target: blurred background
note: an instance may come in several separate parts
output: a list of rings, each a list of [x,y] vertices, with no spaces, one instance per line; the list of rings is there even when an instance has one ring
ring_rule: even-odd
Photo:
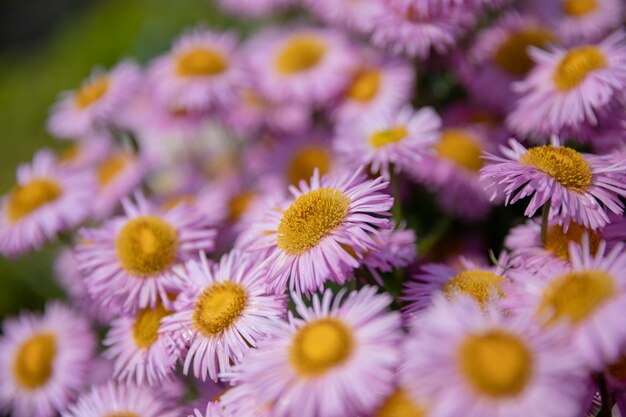
[[[0,127],[2,137],[0,141],[0,193],[5,194],[14,183],[15,171],[20,162],[29,161],[38,147],[60,148],[65,144],[52,139],[45,131],[45,122],[50,107],[60,92],[74,88],[97,66],[109,67],[125,57],[133,57],[144,64],[149,58],[167,50],[172,39],[182,28],[202,22],[216,28],[231,28],[235,23],[232,18],[220,14],[212,0],[1,0],[0,5]],[[44,251],[9,262],[0,257],[0,318],[14,314],[24,308],[40,309],[46,298],[62,298],[62,293],[52,280],[52,260],[58,248],[50,245]]]

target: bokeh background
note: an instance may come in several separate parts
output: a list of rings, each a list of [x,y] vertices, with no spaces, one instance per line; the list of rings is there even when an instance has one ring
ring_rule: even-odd
[[[98,65],[109,67],[128,55],[142,62],[167,50],[173,37],[185,27],[201,23],[223,29],[235,26],[247,31],[235,18],[220,14],[212,0],[0,0],[0,153],[0,191],[3,195],[13,185],[16,168],[20,162],[30,160],[36,149],[43,146],[57,148],[64,146],[45,132],[45,122],[49,109],[59,92],[74,88]],[[62,291],[53,282],[52,259],[58,248],[50,245],[43,251],[12,262],[0,257],[0,318],[15,313],[24,308],[40,309],[45,299],[63,297]]]

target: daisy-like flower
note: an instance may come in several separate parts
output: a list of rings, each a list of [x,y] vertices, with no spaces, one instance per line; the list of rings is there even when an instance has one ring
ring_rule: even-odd
[[[96,340],[89,327],[89,323],[79,315],[60,304],[54,303],[48,305],[42,316],[25,313],[16,318],[7,319],[3,324],[0,340],[0,412],[6,412],[15,417],[53,417],[66,408],[86,384],[91,361],[95,352]]]
[[[283,293],[288,284],[291,290],[308,293],[322,288],[325,281],[330,280],[342,284],[350,277],[350,272],[359,266],[359,260],[365,252],[378,249],[380,245],[380,230],[391,227],[387,218],[394,199],[383,192],[389,184],[379,177],[373,180],[365,179],[361,168],[353,173],[321,178],[316,170],[309,185],[302,180],[299,187],[289,187],[294,198],[289,203],[269,210],[242,235],[241,247],[251,251],[260,251],[267,254],[264,262],[268,284],[277,294]]]
[[[257,393],[253,384],[242,383],[230,388],[220,396],[219,403],[223,408],[227,416],[250,417],[274,417],[270,402],[264,402],[257,397]]]
[[[422,400],[416,401],[413,395],[409,394],[406,388],[398,385],[384,400],[375,412],[371,414],[371,417],[431,417],[429,403],[427,400]]]
[[[104,353],[106,357],[114,360],[114,377],[123,382],[140,385],[146,382],[151,385],[158,385],[173,374],[178,357],[179,350],[173,340],[166,334],[158,334],[164,318],[173,313],[161,304],[157,304],[154,308],[147,307],[140,310],[133,316],[125,316],[118,318],[111,322],[111,327],[103,343],[110,348]]]
[[[377,15],[384,12],[383,2],[367,0],[304,0],[303,2],[310,10],[315,15],[327,23],[339,28],[346,28],[360,32],[369,32],[373,27],[373,22]]]
[[[58,154],[58,164],[66,168],[77,170],[84,170],[91,167],[95,164],[100,163],[109,152],[112,146],[112,139],[110,135],[99,133],[90,136],[82,140],[70,142],[68,146],[63,151]]]
[[[482,168],[480,174],[488,189],[493,189],[493,199],[498,195],[505,196],[505,205],[512,204],[525,197],[532,196],[529,204],[525,211],[525,216],[532,217],[543,204],[549,204],[550,210],[549,219],[557,219],[559,224],[567,226],[571,221],[595,230],[607,224],[609,220],[606,210],[620,215],[623,211],[623,205],[618,197],[626,195],[626,184],[621,178],[626,171],[626,165],[624,161],[608,164],[606,157],[580,153],[571,148],[560,146],[558,139],[553,138],[551,145],[538,146],[527,149],[513,138],[509,142],[510,148],[501,148],[504,157],[487,154],[484,158],[492,163]]]
[[[172,49],[168,54],[158,58],[153,61],[148,71],[149,81],[154,96],[164,105],[190,111],[207,110],[219,105],[224,105],[233,101],[235,89],[243,81],[244,73],[237,51],[237,40],[231,33],[217,33],[200,27],[184,34],[174,42]]]
[[[553,0],[547,1],[535,0],[530,2],[532,12],[541,17],[544,21],[555,29],[560,38],[567,42],[594,41],[603,36],[620,25],[625,11],[624,4],[621,0]]]
[[[407,229],[403,223],[396,228],[381,230],[381,245],[379,250],[366,253],[362,261],[362,265],[367,268],[379,285],[384,285],[380,272],[392,272],[393,269],[406,267],[412,263],[417,257],[417,248],[416,243],[417,239],[415,233],[412,229]]]
[[[438,143],[433,148],[435,153],[427,153],[419,163],[407,165],[406,171],[415,181],[425,184],[428,188],[435,192],[438,203],[446,210],[464,219],[475,220],[485,216],[492,206],[489,200],[489,196],[480,180],[479,171],[483,166],[484,162],[482,158],[483,152],[494,149],[493,142],[488,140],[488,130],[475,126],[462,127],[449,127],[442,130]]]
[[[384,10],[376,15],[372,24],[372,42],[376,45],[392,52],[397,55],[404,54],[414,57],[427,58],[433,50],[440,54],[445,53],[455,45],[457,41],[474,23],[476,19],[476,12],[461,3],[448,4],[445,2],[429,0],[425,1],[392,1],[382,2]]]
[[[514,90],[521,95],[514,109],[507,118],[507,123],[510,128],[522,135],[549,135],[571,130],[577,131],[586,123],[593,125],[598,124],[598,116],[603,112],[608,111],[626,85],[626,33],[619,30],[597,44],[578,45],[567,50],[556,46],[547,51],[531,48],[530,54],[536,64],[524,80],[514,84]]]
[[[508,261],[507,256],[501,256],[496,266],[482,266],[464,258],[460,258],[458,267],[454,268],[444,264],[427,264],[423,266],[421,272],[413,277],[405,285],[401,299],[408,304],[402,310],[406,322],[410,321],[412,317],[420,315],[424,309],[431,305],[433,297],[443,294],[447,299],[454,300],[460,296],[471,297],[481,308],[486,309],[495,302],[505,296],[504,288],[509,279],[507,275]]]
[[[140,185],[147,173],[149,165],[140,156],[131,151],[123,149],[117,149],[104,158],[97,166],[95,171],[97,177],[98,187],[94,199],[92,211],[95,217],[102,219],[111,215],[119,206],[122,199],[127,196]]]
[[[275,102],[291,102],[311,104],[321,106],[339,94],[349,83],[355,64],[354,54],[350,45],[342,33],[329,29],[300,28],[292,30],[269,31],[256,36],[247,46],[249,66],[253,77],[263,95]]]
[[[223,409],[220,403],[214,402],[208,402],[204,411],[204,412],[196,408],[192,414],[187,417],[227,417],[231,414],[226,413]]]
[[[551,268],[541,268],[533,272],[523,269],[517,269],[511,276],[515,282],[506,291],[512,295],[506,299],[506,306],[521,313],[529,311],[537,316],[544,326],[549,327],[565,326],[571,332],[571,340],[585,364],[595,370],[600,370],[619,358],[621,347],[626,346],[626,330],[620,318],[626,313],[626,254],[623,243],[615,245],[611,251],[607,250],[606,242],[600,242],[594,254],[588,237],[584,237],[582,245],[570,244],[569,263],[554,263]]]
[[[534,64],[528,52],[529,47],[545,48],[548,44],[557,42],[556,37],[549,28],[541,24],[535,18],[514,14],[509,14],[502,17],[491,26],[480,32],[473,43],[455,65],[460,79],[475,100],[499,111],[510,109],[513,105],[517,97],[511,90],[512,83],[523,79],[532,68]]]
[[[81,230],[81,242],[77,247],[76,251],[81,271],[85,276],[85,282],[91,296],[106,305],[111,305],[125,312],[136,312],[139,308],[155,307],[160,303],[169,307],[168,291],[176,287],[173,269],[176,264],[197,255],[198,251],[212,249],[216,232],[207,223],[203,215],[189,205],[180,205],[170,210],[155,210],[141,194],[136,194],[136,205],[129,200],[122,201],[126,215],[111,219],[99,228]]]
[[[364,165],[369,165],[371,174],[379,174],[389,180],[392,166],[396,174],[419,162],[423,157],[438,140],[441,120],[435,111],[429,106],[416,111],[410,107],[406,107],[399,111],[395,110],[386,114],[368,115],[355,122],[347,122],[337,127],[337,131],[334,141],[334,146],[339,158],[349,168],[354,168]]]
[[[341,121],[353,120],[366,114],[374,115],[378,113],[390,113],[398,110],[408,103],[414,90],[415,78],[414,70],[410,64],[403,59],[390,57],[378,52],[367,50],[363,52],[363,62],[353,75],[351,82],[348,86],[336,111],[335,117]]]
[[[163,319],[163,324],[159,331],[182,345],[190,346],[185,357],[183,370],[186,375],[191,369],[195,377],[204,380],[208,377],[217,382],[218,373],[228,370],[232,365],[240,362],[244,355],[262,339],[272,327],[285,313],[286,308],[281,297],[267,293],[264,272],[258,265],[259,261],[236,251],[223,256],[215,267],[210,267],[206,257],[202,254],[200,261],[189,261],[184,271],[179,272],[183,288],[174,305],[175,313]]]
[[[531,219],[525,224],[512,228],[505,240],[505,246],[512,251],[512,257],[520,259],[524,265],[543,264],[547,261],[554,261],[569,262],[569,243],[581,244],[584,236],[588,236],[591,253],[595,254],[601,241],[605,241],[609,250],[614,244],[626,240],[626,219],[620,215],[611,215],[609,224],[598,230],[591,230],[572,222],[567,229],[560,225],[555,220],[549,223],[546,233],[545,245],[541,243],[541,219]]]
[[[239,16],[255,18],[266,16],[275,12],[285,9],[295,2],[292,0],[219,0],[220,7],[231,14]]]
[[[402,336],[399,313],[385,311],[392,299],[387,294],[376,294],[375,287],[365,287],[359,291],[350,293],[342,303],[343,291],[334,298],[330,290],[325,290],[322,299],[314,295],[311,308],[306,307],[299,296],[294,299],[297,311],[302,319],[291,318],[288,324],[277,325],[272,338],[260,344],[258,349],[250,352],[243,363],[234,368],[230,378],[242,384],[249,384],[257,395],[272,406],[272,415],[276,417],[337,417],[351,415],[368,415],[393,389],[394,374],[400,358],[398,346]]]
[[[586,373],[580,366],[578,358],[568,344],[563,333],[556,329],[542,331],[536,322],[527,316],[508,318],[495,309],[482,310],[472,299],[463,298],[450,302],[439,296],[426,314],[414,323],[414,334],[410,336],[405,345],[406,361],[401,378],[413,399],[428,398],[432,403],[432,415],[440,417],[493,417],[541,415],[551,417],[568,417],[579,415],[586,392]]]
[[[115,125],[117,116],[129,102],[134,93],[139,87],[141,80],[141,71],[138,65],[131,61],[123,61],[108,72],[97,70],[76,90],[64,93],[54,106],[48,122],[48,129],[52,135],[60,139],[68,139],[79,140],[90,134],[101,125]]]
[[[23,164],[19,166],[16,175],[17,183],[0,201],[0,252],[6,256],[16,256],[34,249],[40,249],[46,242],[55,238],[58,232],[73,228],[86,218],[91,209],[95,190],[95,179],[87,172],[78,172],[59,166],[53,153],[47,150],[41,150],[35,155],[31,164]]]
[[[179,416],[176,410],[156,392],[148,388],[131,385],[118,385],[110,382],[92,388],[81,396],[78,401],[63,413],[61,417],[174,417]]]

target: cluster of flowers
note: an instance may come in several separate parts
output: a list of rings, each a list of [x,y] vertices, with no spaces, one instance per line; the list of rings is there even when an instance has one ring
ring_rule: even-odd
[[[620,0],[384,0],[220,0],[225,10],[253,19],[275,13],[290,21],[288,27],[265,29],[245,40],[200,26],[182,34],[166,53],[141,66],[128,59],[109,70],[97,69],[78,89],[63,94],[52,109],[47,129],[58,139],[71,141],[64,152],[42,150],[17,170],[17,184],[1,199],[0,252],[8,257],[21,256],[57,239],[64,242],[54,270],[69,302],[50,302],[42,314],[25,313],[4,322],[0,339],[0,409],[16,417],[232,417],[482,417],[611,415],[611,408],[626,410],[626,223],[622,216],[626,191],[626,33],[622,28],[626,7]],[[438,214],[427,214],[426,224],[452,218],[455,230],[442,232],[432,224],[420,231],[419,258],[416,231],[422,208],[429,204]],[[504,249],[489,262],[483,236],[504,226]],[[503,226],[504,206],[528,199],[526,212]]]

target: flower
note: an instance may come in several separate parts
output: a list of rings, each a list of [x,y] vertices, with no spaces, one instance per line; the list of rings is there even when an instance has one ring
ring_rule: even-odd
[[[408,164],[406,168],[408,175],[416,181],[424,184],[432,191],[436,193],[436,198],[440,206],[462,218],[470,220],[480,219],[486,215],[492,206],[489,200],[489,196],[480,180],[479,172],[485,163],[482,157],[483,152],[494,147],[494,141],[488,140],[488,131],[475,125],[466,127],[448,127],[443,129],[438,143],[434,147],[434,152],[425,154],[420,162],[416,164]]]
[[[181,35],[174,43],[169,53],[154,60],[150,65],[148,72],[149,82],[154,95],[164,106],[191,111],[207,110],[230,103],[234,99],[235,88],[243,82],[244,73],[240,59],[236,51],[237,43],[236,37],[229,33],[218,33],[201,28],[197,28]]]
[[[608,111],[626,84],[626,33],[619,30],[597,44],[585,44],[566,49],[554,46],[548,51],[531,48],[530,54],[536,64],[524,80],[514,84],[514,90],[521,96],[507,119],[507,126],[522,135],[546,135],[557,134],[571,130],[580,130],[585,123],[596,125],[602,112]]]
[[[145,382],[151,385],[158,385],[164,380],[172,377],[179,354],[178,348],[168,335],[159,333],[164,318],[172,314],[171,310],[159,303],[154,307],[146,307],[140,310],[133,316],[121,316],[110,323],[111,327],[103,343],[108,349],[105,353],[106,357],[114,361],[114,377],[120,381],[140,386]]]
[[[135,205],[129,200],[122,201],[126,215],[111,219],[98,228],[81,230],[80,235],[81,240],[76,249],[77,257],[90,295],[104,304],[120,309],[124,312],[135,312],[139,309],[147,307],[156,307],[159,302],[166,306],[170,306],[168,292],[176,288],[173,269],[176,264],[197,255],[199,250],[212,250],[216,232],[210,228],[203,215],[190,206],[183,204],[168,210],[155,210],[141,194],[137,194]]]
[[[224,412],[221,405],[215,402],[208,402],[204,413],[200,411],[200,410],[196,408],[193,415],[189,415],[188,417],[226,417],[230,414]]]
[[[325,22],[338,28],[346,28],[356,31],[365,33],[370,31],[373,27],[374,20],[379,14],[385,12],[381,2],[366,0],[304,0],[303,2],[313,14]]]
[[[361,259],[362,253],[379,248],[380,229],[390,228],[389,211],[393,203],[393,198],[382,192],[389,184],[379,177],[373,180],[364,179],[361,168],[352,173],[320,178],[317,170],[308,185],[302,180],[299,186],[289,188],[294,198],[288,203],[267,211],[262,218],[243,233],[241,247],[249,251],[260,251],[266,254],[263,264],[266,269],[268,285],[277,293],[282,293],[289,283],[290,290],[308,293],[322,288],[325,281],[330,279],[342,285],[348,278],[350,271],[360,265],[354,255]]]
[[[400,379],[414,399],[427,398],[431,401],[431,413],[435,416],[497,417],[539,415],[553,417],[570,417],[580,412],[586,391],[586,372],[579,367],[578,359],[567,343],[562,333],[555,329],[541,331],[537,323],[528,317],[504,317],[495,309],[482,309],[471,299],[462,297],[451,302],[440,296],[435,299],[432,307],[414,323],[415,327],[405,344],[405,364]]]
[[[362,52],[362,62],[360,66],[354,73],[351,81],[344,93],[341,102],[336,110],[336,119],[340,121],[348,121],[362,117],[366,114],[373,115],[380,113],[388,114],[398,110],[408,103],[414,90],[415,78],[414,70],[408,61],[397,57],[392,57],[369,49]]]
[[[115,125],[117,116],[129,102],[134,93],[139,87],[141,80],[141,70],[137,64],[129,60],[123,61],[107,72],[97,69],[92,74],[77,90],[64,93],[53,107],[48,123],[48,129],[52,135],[60,139],[68,139],[77,140],[85,138],[103,125]]]
[[[626,331],[620,319],[626,312],[626,254],[623,243],[617,244],[608,252],[606,242],[601,241],[593,252],[589,238],[585,236],[581,245],[570,244],[569,251],[570,264],[553,263],[550,268],[539,268],[532,272],[525,269],[518,269],[511,276],[514,282],[506,291],[512,295],[506,300],[506,307],[521,314],[528,312],[536,315],[545,327],[565,327],[570,333],[571,344],[575,347],[584,364],[593,370],[600,370],[619,358],[621,346],[626,346]]]
[[[149,417],[174,417],[178,415],[175,409],[165,402],[156,392],[145,387],[140,387],[132,385],[122,386],[110,382],[92,388],[81,396],[75,404],[70,407],[63,413],[61,417],[100,417],[123,416],[128,417],[132,416]]]
[[[104,157],[109,154],[112,144],[112,138],[110,134],[94,134],[80,141],[72,141],[63,151],[58,154],[58,164],[66,168],[77,170],[84,170],[96,164],[101,162]]]
[[[73,311],[58,303],[51,303],[46,306],[45,312],[41,316],[23,312],[19,317],[6,319],[2,327],[3,334],[0,338],[0,411],[7,412],[16,417],[53,417],[66,408],[86,384],[91,361],[95,352],[96,340],[87,321]]]
[[[331,29],[299,28],[291,30],[275,30],[263,32],[252,39],[246,47],[248,61],[253,79],[262,95],[275,102],[291,102],[322,106],[338,95],[348,85],[355,63],[352,48],[342,33]]]
[[[508,259],[506,255],[501,255],[497,265],[492,267],[479,265],[467,259],[460,257],[458,267],[454,268],[444,264],[433,263],[422,266],[420,273],[414,276],[404,284],[401,300],[408,304],[402,309],[404,318],[407,323],[415,316],[422,314],[423,310],[431,305],[433,299],[441,293],[448,299],[453,300],[460,296],[471,297],[481,308],[486,309],[495,302],[505,296],[504,288],[509,279],[507,274],[508,264]]]
[[[256,18],[266,16],[291,6],[295,2],[292,0],[219,0],[220,7],[231,14],[241,17]]]
[[[523,79],[533,67],[534,63],[528,52],[529,47],[545,48],[549,44],[557,42],[557,37],[549,28],[541,24],[533,17],[511,13],[500,18],[492,25],[479,33],[471,46],[457,60],[456,69],[460,79],[475,100],[499,111],[511,109],[518,96],[510,90],[513,82]]]
[[[360,290],[351,293],[343,301],[343,290],[335,298],[330,290],[326,290],[321,298],[313,295],[311,308],[306,307],[300,297],[295,297],[296,310],[302,319],[291,318],[288,323],[277,324],[272,338],[263,342],[226,376],[238,383],[249,385],[254,392],[272,406],[272,415],[276,417],[336,417],[350,415],[368,415],[391,391],[396,366],[400,358],[398,346],[402,335],[398,313],[385,311],[392,298],[387,294],[376,294],[375,287],[365,287]]]
[[[559,224],[567,226],[571,221],[595,230],[610,222],[605,209],[620,215],[623,211],[623,206],[618,196],[626,196],[626,184],[615,175],[623,175],[626,171],[626,166],[623,161],[607,164],[606,157],[580,153],[570,148],[561,146],[557,138],[553,138],[552,144],[527,149],[514,139],[509,140],[510,148],[501,148],[504,158],[487,153],[485,159],[493,163],[481,168],[480,175],[488,190],[493,190],[492,199],[497,195],[505,195],[505,205],[512,204],[525,197],[532,196],[524,214],[531,218],[539,208],[546,204],[550,206],[549,218],[558,220]]]
[[[0,201],[1,212],[0,219],[0,251],[3,255],[12,257],[23,254],[29,250],[42,248],[46,242],[55,238],[58,232],[65,231],[76,226],[89,215],[95,187],[95,179],[87,172],[70,170],[59,165],[53,153],[47,150],[41,150],[35,155],[31,164],[21,164],[17,171],[17,183]]]
[[[393,269],[406,267],[412,263],[417,257],[417,253],[416,236],[414,230],[406,228],[406,224],[401,224],[396,228],[382,230],[380,235],[381,239],[379,250],[365,253],[361,262],[364,267],[368,269],[378,284],[382,286],[384,282],[379,272],[392,272]]]
[[[410,107],[406,107],[399,111],[395,110],[386,114],[367,115],[355,122],[347,122],[337,127],[337,131],[334,141],[334,147],[340,160],[350,169],[369,164],[371,174],[380,174],[386,179],[390,179],[390,168],[392,164],[396,173],[404,170],[420,161],[429,148],[438,141],[441,124],[441,120],[434,110],[428,107],[415,111]]]
[[[569,43],[576,42],[595,41],[620,25],[625,10],[624,3],[619,0],[559,0],[546,2],[539,0],[535,0],[530,2],[532,12],[537,14],[548,24],[553,27],[560,38]]]
[[[185,271],[179,272],[183,289],[174,305],[175,313],[164,318],[162,326],[159,331],[189,347],[184,360],[183,372],[187,374],[192,368],[194,377],[205,380],[207,375],[216,382],[219,373],[228,370],[232,364],[239,363],[245,354],[259,343],[275,321],[283,316],[286,308],[281,298],[267,293],[264,272],[258,265],[257,260],[236,251],[223,256],[218,264],[212,268],[203,254],[198,262],[193,260],[187,263]]]

